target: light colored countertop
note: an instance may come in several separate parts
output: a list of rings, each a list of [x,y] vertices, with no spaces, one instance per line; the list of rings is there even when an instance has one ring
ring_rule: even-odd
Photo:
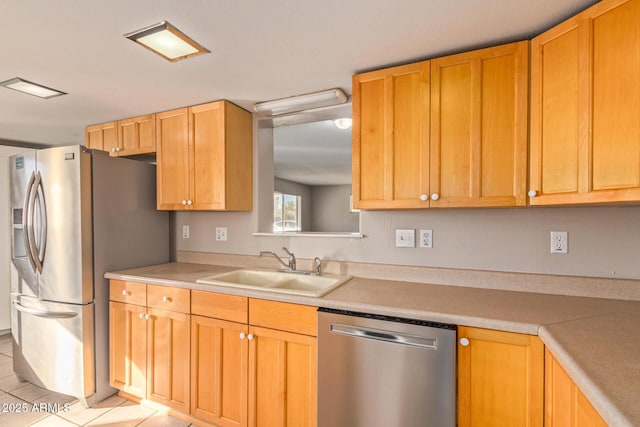
[[[159,265],[106,273],[106,278],[172,286],[333,308],[433,321],[530,334],[539,336],[609,425],[614,426],[640,426],[640,348],[640,302],[465,287],[436,285],[389,280],[354,278],[322,298],[315,298],[194,283],[197,279],[238,268],[186,263],[171,263]]]

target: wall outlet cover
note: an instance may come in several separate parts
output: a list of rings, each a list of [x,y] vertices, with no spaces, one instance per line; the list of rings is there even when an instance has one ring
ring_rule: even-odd
[[[433,230],[431,229],[420,229],[419,243],[419,247],[422,248],[433,248]]]
[[[411,248],[415,247],[415,229],[396,229],[396,247],[411,247]]]
[[[183,239],[189,239],[190,235],[190,229],[189,225],[183,225],[183,236],[182,234]]]
[[[550,252],[553,254],[568,254],[568,232],[564,231],[551,231],[550,236]]]

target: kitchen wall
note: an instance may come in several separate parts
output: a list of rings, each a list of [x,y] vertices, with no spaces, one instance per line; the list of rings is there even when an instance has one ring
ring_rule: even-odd
[[[319,257],[329,259],[392,264],[549,274],[640,279],[640,206],[607,206],[418,210],[414,211],[361,211],[360,216],[362,238],[254,236],[259,221],[264,222],[257,214],[258,208],[272,202],[273,183],[267,178],[272,168],[272,151],[267,131],[255,124],[254,142],[260,136],[261,146],[255,145],[254,211],[250,212],[177,212],[173,218],[173,236],[176,250],[255,255],[261,250],[281,251],[281,246],[286,246],[301,258]],[[433,229],[433,249],[395,248],[395,230],[399,228],[428,229]],[[550,254],[550,234],[552,230],[569,232],[569,254]],[[215,227],[228,227],[228,242],[215,242]],[[181,239],[182,224],[191,226],[191,239]]]

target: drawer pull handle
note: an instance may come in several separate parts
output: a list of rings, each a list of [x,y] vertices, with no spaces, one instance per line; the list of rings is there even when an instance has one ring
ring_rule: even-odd
[[[171,301],[171,298],[168,296],[163,296],[162,299],[162,301],[166,303]]]
[[[129,295],[129,292],[126,290],[122,290],[122,295],[125,296]]]

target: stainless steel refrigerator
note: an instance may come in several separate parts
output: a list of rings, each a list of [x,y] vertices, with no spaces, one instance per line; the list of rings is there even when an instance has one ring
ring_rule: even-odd
[[[11,290],[11,324],[14,370],[19,377],[49,390],[77,397],[87,407],[116,392],[109,386],[108,339],[108,282],[103,276],[106,271],[169,262],[169,213],[156,211],[155,190],[155,165],[112,156],[77,145],[30,151],[10,158],[10,198],[12,243]]]

